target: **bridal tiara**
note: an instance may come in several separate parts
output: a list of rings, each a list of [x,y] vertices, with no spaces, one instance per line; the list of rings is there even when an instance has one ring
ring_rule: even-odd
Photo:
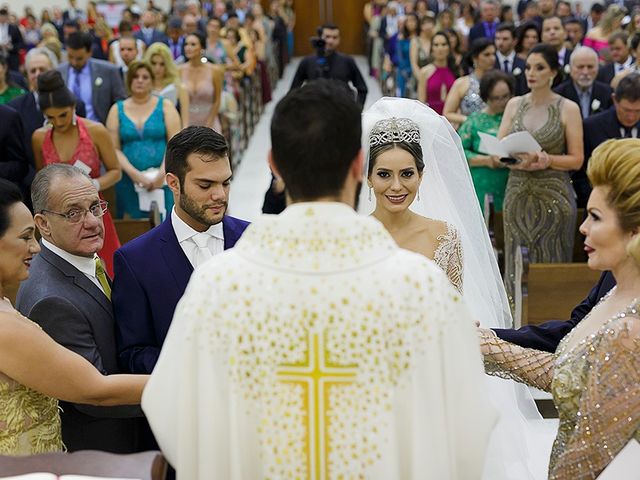
[[[420,133],[418,125],[408,118],[399,118],[394,117],[378,121],[374,126],[369,136],[369,146],[372,147],[379,145],[404,142],[413,143],[420,143]]]

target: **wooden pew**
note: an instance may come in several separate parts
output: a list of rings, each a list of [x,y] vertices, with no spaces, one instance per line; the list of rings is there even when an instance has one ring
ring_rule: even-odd
[[[524,325],[536,325],[552,319],[561,320],[569,319],[572,310],[589,292],[599,279],[601,272],[589,269],[586,263],[552,263],[542,264],[530,263],[528,249],[522,246],[516,253],[515,264],[515,274],[516,278],[514,327],[519,328]]]
[[[134,478],[142,480],[165,480],[167,471],[167,462],[159,451],[149,451],[141,453],[124,455],[92,450],[85,450],[72,453],[49,453],[22,457],[0,456],[0,476],[15,476],[38,472],[45,472],[57,475],[83,475],[95,477],[126,478]]]
[[[156,202],[152,202],[149,218],[145,219],[115,219],[114,222],[117,233],[121,243],[123,245],[153,228],[161,223],[160,213]]]

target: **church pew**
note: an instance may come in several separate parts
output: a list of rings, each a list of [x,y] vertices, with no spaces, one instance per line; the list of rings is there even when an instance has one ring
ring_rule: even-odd
[[[123,245],[153,228],[161,223],[160,215],[158,205],[152,201],[151,210],[147,219],[115,219],[114,222],[117,234],[121,244]]]
[[[601,272],[589,269],[586,263],[529,263],[528,248],[522,247],[516,252],[515,265],[516,284],[515,293],[515,304],[514,327],[518,328],[524,325],[536,325],[552,319],[561,320],[569,319],[572,310],[589,292],[599,279]]]
[[[72,453],[51,453],[19,457],[7,456],[0,456],[0,476],[12,476],[23,475],[36,472],[45,472],[57,475],[83,475],[95,477],[126,478],[134,478],[142,480],[165,480],[167,471],[167,462],[159,451],[150,451],[128,455],[116,454],[93,450],[85,450]]]

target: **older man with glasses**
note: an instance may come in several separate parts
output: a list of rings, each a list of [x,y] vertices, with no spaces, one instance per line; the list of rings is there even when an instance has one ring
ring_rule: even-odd
[[[36,224],[42,237],[40,254],[32,261],[29,279],[20,285],[16,308],[24,315],[37,323],[57,342],[87,359],[104,375],[119,373],[115,343],[115,330],[111,297],[111,282],[97,253],[102,247],[104,239],[103,216],[107,210],[107,202],[101,200],[91,179],[78,169],[66,164],[53,164],[36,173],[32,186],[32,198]],[[136,452],[138,422],[135,418],[143,416],[139,407],[97,407],[61,402],[62,436],[68,451],[91,449],[122,453]]]

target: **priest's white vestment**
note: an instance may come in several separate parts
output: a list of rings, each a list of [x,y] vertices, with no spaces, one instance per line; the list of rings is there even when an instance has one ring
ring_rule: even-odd
[[[419,255],[398,248],[383,226],[372,218],[360,216],[344,203],[295,203],[278,216],[265,216],[247,229],[235,248],[215,257],[196,270],[178,307],[158,361],[143,396],[142,405],[162,451],[177,471],[178,480],[337,479],[450,479],[471,480],[481,478],[485,451],[497,415],[488,398],[477,336],[472,316],[445,276],[434,263]]]

